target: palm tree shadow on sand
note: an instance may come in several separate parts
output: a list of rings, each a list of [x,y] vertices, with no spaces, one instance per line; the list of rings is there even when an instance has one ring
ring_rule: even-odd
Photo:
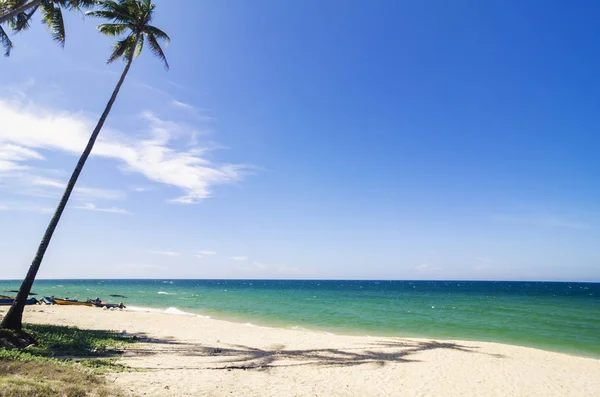
[[[401,339],[383,342],[377,342],[352,348],[337,349],[333,348],[317,349],[286,349],[285,345],[275,345],[264,349],[241,345],[208,346],[200,344],[178,342],[168,339],[142,339],[147,345],[156,344],[163,346],[138,347],[128,351],[127,356],[131,357],[160,354],[194,357],[204,357],[208,358],[201,366],[164,367],[145,367],[145,369],[176,370],[195,370],[201,368],[207,370],[253,370],[264,371],[276,368],[307,366],[334,367],[343,367],[365,365],[369,364],[380,367],[393,363],[417,363],[422,361],[415,357],[418,353],[433,350],[450,350],[457,351],[467,354],[485,354],[499,359],[505,356],[478,351],[478,346],[468,346],[450,342],[426,341],[416,341]]]

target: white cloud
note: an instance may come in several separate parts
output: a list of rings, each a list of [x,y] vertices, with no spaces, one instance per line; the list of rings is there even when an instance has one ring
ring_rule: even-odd
[[[134,187],[130,187],[130,190],[134,192],[144,192],[153,190],[153,188],[144,186],[132,186]]]
[[[30,179],[30,184],[34,185],[52,187],[56,188],[63,189],[66,187],[66,183],[64,183],[60,181],[39,176],[25,174],[21,174],[21,176],[29,177],[31,180]]]
[[[234,256],[229,258],[232,260],[239,261],[245,261],[249,258],[246,256]]]
[[[124,193],[118,190],[106,189],[93,188],[81,187],[75,187],[73,193],[74,197],[83,200],[88,199],[111,200],[115,200],[122,199],[126,196]]]
[[[0,181],[5,182],[4,189],[10,193],[29,196],[51,198],[57,198],[61,196],[66,186],[66,182],[40,175],[48,171],[31,168],[26,170],[20,170],[13,172],[8,172],[0,173]],[[74,188],[72,195],[73,198],[83,201],[100,200],[117,200],[125,198],[126,194],[122,191],[111,189],[92,188],[80,186]],[[0,186],[0,190],[4,186]]]
[[[78,209],[94,211],[112,213],[131,215],[131,212],[128,211],[124,209],[115,207],[107,208],[100,208],[95,205],[96,204],[90,203],[85,203],[79,206],[75,206],[74,208]]]
[[[176,107],[182,108],[188,110],[194,110],[195,112],[196,108],[195,107],[189,104],[173,99],[172,100],[171,104]]]
[[[28,169],[28,167],[19,163],[31,160],[44,160],[43,156],[37,152],[20,146],[9,144],[2,144],[0,141],[0,172]]]
[[[33,212],[43,214],[51,214],[55,212],[55,208],[48,206],[41,205],[37,203],[19,202],[10,202],[8,203],[4,203],[0,204],[0,210],[7,211],[14,211]]]
[[[149,252],[155,254],[159,255],[175,257],[179,257],[181,255],[179,252],[171,251],[151,251]]]
[[[195,254],[195,256],[198,258],[202,258],[206,256],[210,256],[215,255],[218,253],[214,251],[200,251]]]
[[[202,108],[198,108],[190,104],[176,100],[177,99],[171,99],[171,106],[187,111],[191,115],[192,115],[195,120],[207,122],[215,121],[215,118],[207,115],[207,109]]]
[[[215,185],[239,182],[250,167],[237,164],[215,164],[203,156],[208,149],[198,147],[182,150],[175,149],[172,144],[174,140],[182,138],[182,134],[192,135],[198,131],[190,131],[190,127],[185,124],[162,120],[151,113],[145,111],[143,118],[147,124],[144,136],[140,138],[125,137],[114,131],[106,129],[102,132],[91,155],[118,160],[124,171],[141,174],[150,180],[177,188],[183,193],[169,201],[175,203],[192,204],[210,196]],[[80,113],[39,107],[33,104],[0,99],[0,118],[2,125],[0,132],[0,144],[3,148],[0,155],[0,170],[10,171],[27,169],[29,161],[42,161],[43,157],[37,150],[47,150],[79,155],[83,149],[96,122]]]

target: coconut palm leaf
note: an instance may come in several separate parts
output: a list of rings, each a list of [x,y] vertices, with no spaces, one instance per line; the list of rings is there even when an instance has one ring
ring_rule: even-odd
[[[0,26],[0,43],[4,49],[4,55],[8,57],[13,47],[13,43],[12,42],[6,33],[4,29]]]
[[[171,40],[163,30],[149,24],[153,17],[154,5],[151,0],[105,0],[100,2],[100,9],[87,12],[85,15],[106,19],[112,22],[99,25],[98,29],[101,33],[112,37],[127,34],[126,38],[118,41],[113,47],[113,51],[109,57],[107,63],[111,63],[122,57],[127,62],[133,50],[133,56],[137,57],[141,53],[145,43],[149,46],[152,53],[162,61],[166,69],[170,68],[165,55],[158,41],[163,40],[167,46]]]
[[[32,18],[39,9],[42,13],[42,22],[47,25],[48,29],[54,40],[64,47],[65,39],[66,35],[62,10],[75,11],[92,7],[98,3],[98,0],[0,0],[0,24],[7,23],[11,30],[17,32],[21,32],[28,29],[30,26]],[[5,50],[7,56],[12,48],[12,43],[8,38],[6,31],[2,30],[0,33],[0,41]]]
[[[43,2],[42,5],[43,19],[43,23],[47,25],[52,36],[53,40],[57,41],[64,48],[65,36],[64,22],[60,5],[49,2]]]

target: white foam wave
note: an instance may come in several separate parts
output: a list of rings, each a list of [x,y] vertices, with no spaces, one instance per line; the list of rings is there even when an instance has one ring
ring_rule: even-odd
[[[180,310],[175,307],[170,307],[163,311],[163,313],[168,314],[176,315],[180,315],[195,316],[195,314],[183,311]]]
[[[125,310],[130,311],[137,312],[156,313],[165,314],[180,315],[195,316],[199,318],[206,319],[211,319],[211,317],[209,316],[196,314],[179,310],[175,307],[170,307],[166,309],[153,308],[149,307],[132,306],[128,305]]]
[[[164,295],[175,295],[175,293],[171,293],[163,291],[158,291],[157,294]]]

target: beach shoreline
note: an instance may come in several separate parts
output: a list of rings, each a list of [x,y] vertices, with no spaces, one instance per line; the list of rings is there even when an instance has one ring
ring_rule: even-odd
[[[207,314],[205,310],[197,309],[188,309],[182,310],[174,306],[164,307],[149,307],[133,305],[125,307],[124,311],[161,314],[168,315],[176,315],[188,316],[227,322],[247,326],[252,326],[285,330],[297,330],[337,336],[414,339],[420,340],[425,339],[432,339],[445,342],[476,342],[492,343],[533,349],[579,357],[600,360],[600,355],[571,348],[549,347],[532,344],[528,345],[519,343],[493,339],[481,339],[457,338],[435,335],[430,335],[426,336],[409,333],[405,334],[394,332],[368,332],[356,329],[352,329],[344,328],[336,329],[316,327],[309,325],[302,324],[286,326],[276,322],[257,317],[251,319],[226,313],[221,313],[217,314],[213,313]]]
[[[297,395],[446,395],[577,396],[594,395],[600,388],[600,360],[525,347],[488,342],[343,335],[307,330],[296,330],[237,323],[204,317],[129,310],[109,311],[86,307],[28,306],[24,316],[24,322],[75,326],[87,329],[111,329],[139,337],[142,342],[127,348],[122,359],[123,363],[140,371],[106,375],[127,393],[152,396],[233,395],[261,396],[286,394],[290,389]]]

